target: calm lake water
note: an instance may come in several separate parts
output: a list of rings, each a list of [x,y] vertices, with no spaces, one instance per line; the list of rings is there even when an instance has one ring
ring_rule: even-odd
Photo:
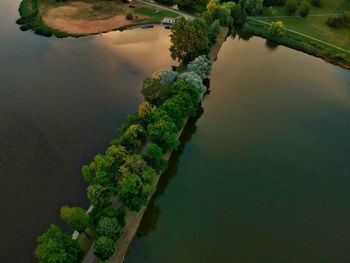
[[[20,32],[15,22],[18,16],[19,1],[2,0],[0,4],[0,133],[0,208],[1,212],[0,227],[0,261],[5,263],[24,263],[36,261],[32,254],[36,244],[36,237],[46,229],[50,223],[61,223],[59,216],[59,208],[66,204],[87,207],[86,186],[81,177],[80,170],[82,165],[90,161],[94,155],[104,150],[108,144],[117,134],[117,127],[124,122],[126,115],[136,110],[138,104],[143,100],[139,90],[143,79],[153,72],[172,65],[169,54],[169,31],[162,29],[115,32],[107,34],[77,39],[72,38],[62,39],[41,37],[29,32]]]
[[[261,38],[253,38],[248,41],[230,39],[225,42],[213,70],[211,82],[211,92],[203,104],[204,112],[195,124],[190,125],[183,139],[188,142],[174,157],[169,170],[163,177],[156,197],[147,212],[137,237],[133,242],[126,263],[203,263],[226,262],[253,263],[339,263],[350,262],[349,244],[350,240],[350,72],[326,63],[321,60],[284,47],[270,48]]]

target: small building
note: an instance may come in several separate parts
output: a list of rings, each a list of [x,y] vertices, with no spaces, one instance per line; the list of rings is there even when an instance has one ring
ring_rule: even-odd
[[[162,24],[166,26],[171,26],[175,23],[175,19],[173,18],[167,17],[162,20]]]

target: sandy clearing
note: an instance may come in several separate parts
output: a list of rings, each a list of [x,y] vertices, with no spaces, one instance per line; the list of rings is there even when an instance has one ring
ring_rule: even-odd
[[[79,19],[69,18],[69,16],[75,15],[79,9],[84,9],[91,10],[92,5],[88,3],[79,2],[75,2],[67,6],[64,6],[53,8],[46,12],[43,16],[43,22],[49,27],[69,34],[76,35],[84,35],[93,34],[111,31],[121,27],[132,23],[132,21],[126,19],[124,16],[120,15],[113,16],[109,18],[103,19],[96,18],[95,20],[89,19]]]

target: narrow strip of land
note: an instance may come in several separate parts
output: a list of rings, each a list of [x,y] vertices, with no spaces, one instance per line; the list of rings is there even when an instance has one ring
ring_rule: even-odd
[[[302,36],[310,39],[321,43],[328,46],[336,49],[350,54],[350,50],[347,50],[334,45],[317,38],[312,37],[308,35],[303,34],[299,32],[286,28],[285,29],[286,31]],[[252,17],[249,17],[247,18],[253,21],[268,25],[270,25],[272,24]]]

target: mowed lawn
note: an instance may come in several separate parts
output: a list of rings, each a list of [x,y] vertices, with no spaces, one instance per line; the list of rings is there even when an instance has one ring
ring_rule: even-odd
[[[329,17],[328,13],[329,14],[340,14],[346,11],[350,11],[350,0],[327,0],[325,6],[317,8],[315,7],[311,7],[310,16],[303,18],[299,17],[297,12],[292,16],[287,16],[285,8],[282,7],[276,8],[276,16],[285,16],[287,17],[281,17],[259,18],[262,20],[268,22],[279,21],[283,21],[286,28],[311,36],[345,49],[350,50],[350,28],[343,28],[337,29],[329,27],[326,22]],[[313,15],[323,15],[321,16],[311,16]]]

